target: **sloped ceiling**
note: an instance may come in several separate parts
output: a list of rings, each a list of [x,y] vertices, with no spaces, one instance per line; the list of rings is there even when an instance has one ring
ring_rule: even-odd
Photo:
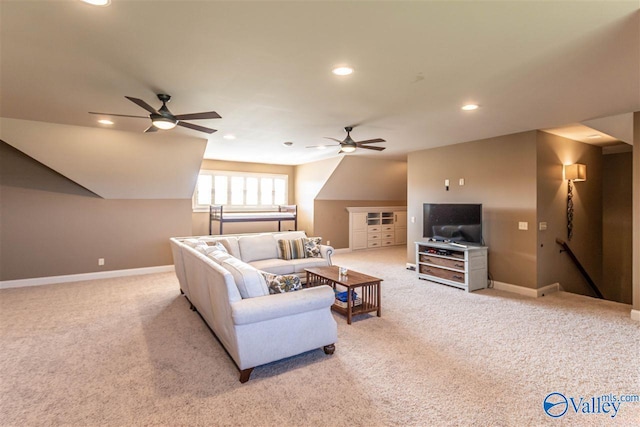
[[[188,199],[192,197],[199,170],[206,145],[206,139],[176,134],[146,133],[136,133],[4,118],[0,118],[0,139],[17,149],[105,199]]]
[[[407,200],[407,162],[375,158],[353,157],[349,156],[344,158],[333,172],[317,195],[316,200]]]
[[[1,1],[0,38],[2,57],[0,79],[1,117],[89,127],[101,127],[90,111],[145,115],[142,109],[125,99],[125,95],[141,98],[157,109],[159,91],[173,96],[169,108],[176,114],[215,110],[223,119],[197,121],[220,131],[209,136],[182,128],[171,132],[208,138],[207,158],[297,165],[337,155],[337,149],[317,150],[304,147],[329,142],[323,137],[344,138],[344,126],[358,124],[352,135],[355,140],[384,138],[387,149],[375,157],[403,159],[412,151],[531,130],[550,128],[640,110],[640,45],[638,0],[572,1],[114,1],[108,7],[95,8],[78,1],[33,1]],[[113,117],[117,131],[142,132],[148,125],[148,120]],[[345,62],[356,69],[352,76],[336,77],[330,69]],[[481,104],[475,112],[460,111],[467,101]],[[237,136],[233,141],[222,138],[227,132]],[[371,155],[360,149],[354,156]]]

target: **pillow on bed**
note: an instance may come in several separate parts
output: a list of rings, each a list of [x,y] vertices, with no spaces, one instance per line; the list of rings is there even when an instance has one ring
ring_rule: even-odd
[[[298,239],[294,239],[288,240],[281,239],[277,241],[278,245],[278,257],[285,260],[298,259],[305,258],[305,245],[303,237]]]
[[[321,253],[320,246],[322,242],[322,237],[310,237],[302,239],[304,240],[305,256],[308,258],[320,258],[322,257]]]
[[[266,282],[270,294],[275,294],[296,291],[302,289],[301,281],[299,277],[295,275],[278,275],[262,271],[261,272]]]

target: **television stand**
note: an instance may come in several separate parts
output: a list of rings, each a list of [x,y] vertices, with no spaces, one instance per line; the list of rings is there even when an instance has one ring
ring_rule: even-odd
[[[460,288],[470,292],[487,287],[488,276],[487,247],[430,241],[428,242],[416,242],[416,269],[419,278],[430,281]]]

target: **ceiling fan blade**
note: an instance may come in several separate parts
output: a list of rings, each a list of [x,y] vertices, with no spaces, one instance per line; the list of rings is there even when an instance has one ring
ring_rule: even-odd
[[[146,116],[142,116],[126,115],[110,113],[91,112],[87,112],[90,114],[99,115],[109,116],[120,117],[140,118],[148,119],[150,117]]]
[[[144,101],[143,100],[127,96],[124,97],[128,99],[144,109],[149,112],[152,113],[158,114],[157,111]]]
[[[378,138],[374,139],[366,140],[362,141],[358,141],[357,144],[368,144],[373,143],[386,142],[385,140],[380,138]]]
[[[324,148],[330,147],[334,147],[339,145],[339,144],[337,145],[321,145],[307,146],[304,148],[313,148],[326,147]]]
[[[324,137],[325,139],[329,139],[339,143],[342,143],[343,141],[333,138],[329,137]]]
[[[358,144],[358,147],[361,148],[368,149],[372,150],[381,151],[385,150],[386,147],[382,147],[370,146],[362,145]]]
[[[217,113],[218,112],[212,111],[210,112],[193,113],[189,114],[175,115],[175,118],[179,120],[188,120],[209,119],[217,119],[222,117]]]
[[[211,134],[217,131],[217,130],[197,125],[185,122],[179,121],[177,125],[198,131],[203,132],[210,134]]]
[[[152,125],[144,131],[145,133],[156,132],[158,131],[158,127],[157,129],[156,127]]]

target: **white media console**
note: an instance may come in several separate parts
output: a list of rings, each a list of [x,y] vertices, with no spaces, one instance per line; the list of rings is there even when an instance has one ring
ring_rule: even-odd
[[[488,280],[488,267],[487,256],[488,248],[484,246],[459,245],[433,241],[416,242],[416,269],[419,278],[464,289],[468,292],[486,288]]]

